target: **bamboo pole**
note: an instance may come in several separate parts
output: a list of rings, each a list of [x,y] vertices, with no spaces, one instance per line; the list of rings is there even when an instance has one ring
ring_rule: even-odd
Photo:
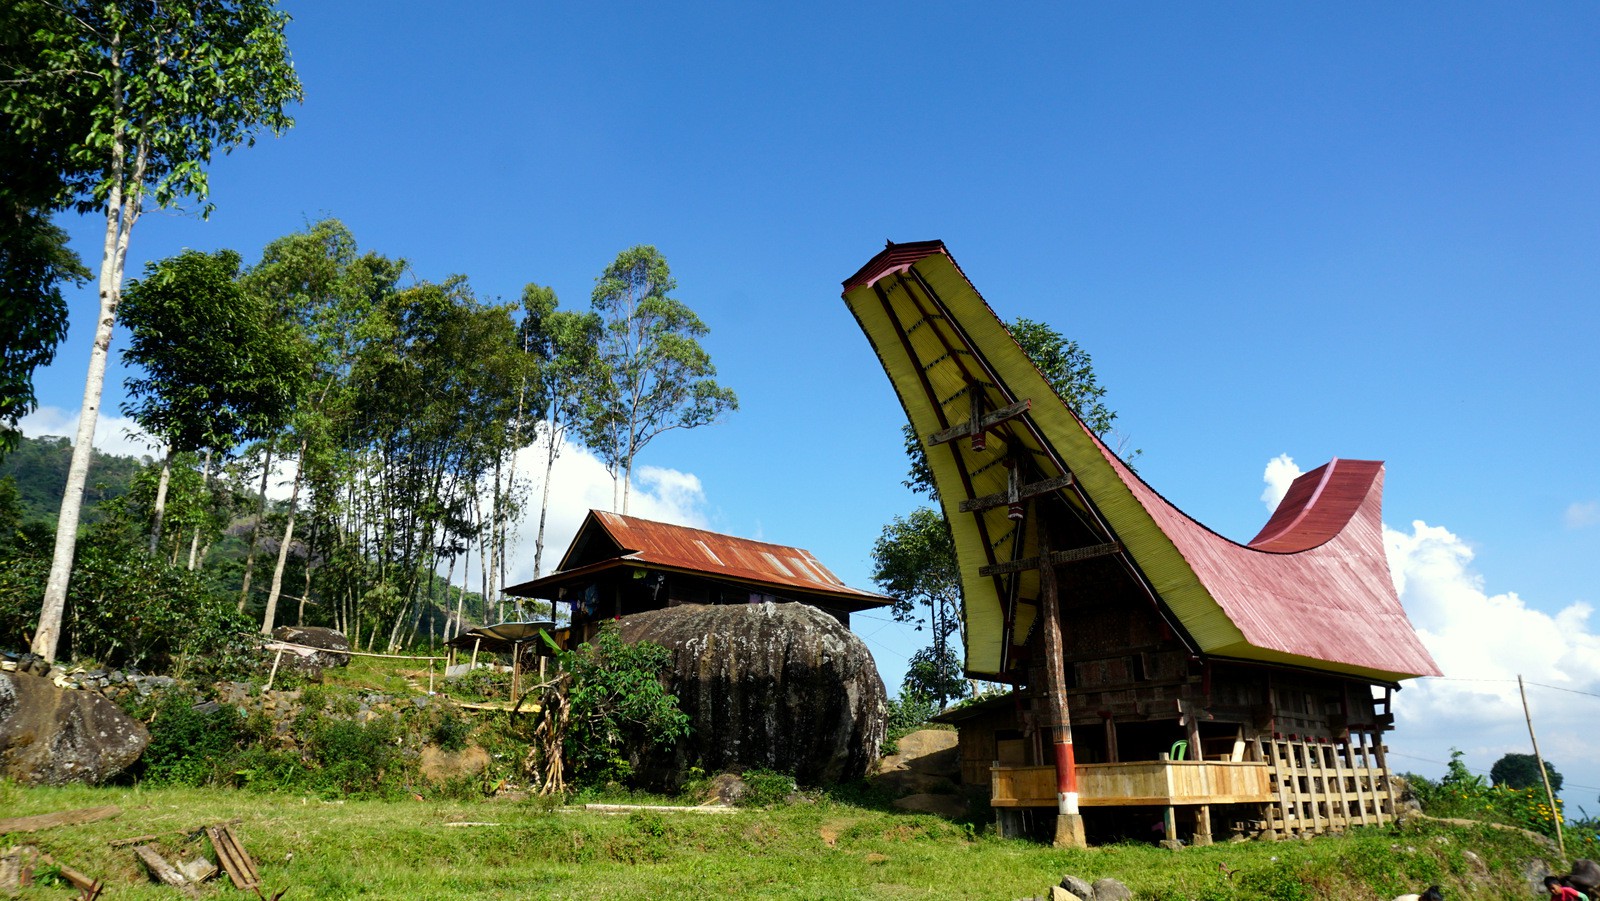
[[[1566,857],[1562,821],[1539,748],[1532,723],[1522,676],[1518,674],[1519,691],[1537,764],[1546,793],[1552,817],[1555,825],[1559,851],[1564,860]]]

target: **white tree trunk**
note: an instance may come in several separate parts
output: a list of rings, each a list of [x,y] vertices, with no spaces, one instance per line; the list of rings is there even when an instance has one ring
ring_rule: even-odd
[[[197,521],[197,523],[192,536],[187,564],[187,571],[194,571],[196,567],[202,529]],[[212,451],[207,450],[204,462],[202,484],[202,503],[209,503],[209,480],[211,472],[212,456]]]
[[[281,593],[282,581],[292,543],[298,495],[300,488],[304,466],[304,459],[307,449],[307,441],[303,439],[300,446],[287,514],[287,521],[274,572],[263,618],[262,634],[270,636],[273,630],[277,604]]]
[[[137,147],[132,176],[127,179],[129,194],[123,194],[125,147],[121,133],[115,137],[111,190],[106,205],[106,229],[99,279],[100,308],[87,374],[76,440],[57,523],[54,553],[32,649],[34,653],[48,661],[54,662],[75,551],[78,529],[116,314],[121,297],[123,272],[129,238],[140,211],[140,194],[146,159],[146,148],[142,144]]]
[[[256,520],[251,531],[251,539],[244,567],[242,585],[237,609],[239,613],[244,613],[246,607],[252,580],[254,562],[259,544],[259,537],[265,516],[266,496],[275,440],[275,437],[268,440],[264,454],[263,469],[259,492]]]
[[[157,552],[163,527],[164,510],[167,498],[170,480],[171,464],[175,453],[173,446],[169,445],[162,464],[153,511],[153,521],[148,552],[153,558]]]

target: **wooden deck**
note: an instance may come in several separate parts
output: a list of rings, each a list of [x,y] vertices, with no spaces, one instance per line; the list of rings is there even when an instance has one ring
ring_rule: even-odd
[[[1270,765],[1262,762],[1181,761],[1148,761],[1077,765],[1080,806],[1154,806],[1265,803],[1277,800],[1270,779]],[[1055,767],[1047,766],[995,766],[991,768],[992,806],[1012,808],[1057,806]]]

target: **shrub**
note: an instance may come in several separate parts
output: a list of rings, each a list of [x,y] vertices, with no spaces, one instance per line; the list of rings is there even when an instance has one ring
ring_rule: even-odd
[[[237,709],[225,706],[209,712],[197,709],[186,692],[173,691],[161,700],[149,725],[150,743],[140,761],[144,780],[152,783],[198,786],[216,782],[238,752],[240,740],[244,737],[243,718]]]
[[[656,747],[676,741],[690,732],[688,719],[657,675],[670,666],[670,651],[651,642],[625,643],[614,632],[604,631],[593,645],[585,644],[574,650],[561,652],[557,657],[565,685],[566,729],[561,743],[572,781],[582,786],[628,781],[643,757]],[[547,716],[557,706],[546,703]]]

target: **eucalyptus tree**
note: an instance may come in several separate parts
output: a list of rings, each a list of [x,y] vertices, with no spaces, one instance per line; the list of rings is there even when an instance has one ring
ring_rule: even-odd
[[[716,369],[699,341],[710,330],[685,304],[668,295],[678,287],[665,258],[653,246],[641,245],[622,251],[597,280],[590,302],[603,321],[598,348],[600,375],[585,413],[584,442],[601,457],[612,476],[622,482],[622,512],[628,509],[629,485],[636,457],[656,436],[673,429],[687,429],[709,424],[739,407],[735,393],[714,381]]]
[[[19,139],[48,143],[63,108],[87,109],[88,119],[72,146],[66,184],[80,212],[102,211],[106,222],[99,274],[100,310],[91,350],[73,462],[57,526],[55,550],[33,647],[45,659],[55,658],[105,372],[132,229],[147,206],[170,207],[191,196],[204,203],[208,194],[207,166],[214,152],[251,142],[263,129],[277,134],[293,124],[285,109],[301,97],[301,87],[289,58],[284,33],[287,17],[269,0],[61,0],[43,7],[51,19],[37,34],[44,45],[38,68],[0,82],[0,107],[9,110]]]
[[[124,360],[143,370],[143,377],[125,379],[128,396],[122,411],[167,445],[152,514],[149,550],[154,555],[160,540],[168,481],[175,453],[205,451],[207,483],[213,455],[225,459],[241,442],[264,439],[284,425],[303,386],[306,374],[299,343],[277,311],[260,296],[244,291],[240,283],[240,255],[228,249],[209,254],[191,250],[146,266],[145,278],[130,282],[124,293],[121,316],[131,335]],[[195,531],[191,548],[198,548],[199,531]]]
[[[378,307],[400,278],[406,264],[371,253],[362,254],[347,227],[331,218],[272,242],[264,249],[262,259],[243,276],[245,290],[258,296],[292,322],[301,340],[309,372],[286,430],[271,441],[293,448],[294,469],[278,553],[262,618],[262,632],[269,635],[274,625],[285,570],[292,547],[300,493],[308,472],[333,478],[349,477],[349,460],[341,457],[344,433],[354,427],[356,385],[351,378],[359,358],[385,330]],[[253,566],[253,553],[247,560],[247,578]],[[239,603],[244,604],[249,587],[247,581]]]
[[[553,289],[529,283],[524,289],[522,300],[523,316],[519,329],[523,349],[533,355],[531,405],[540,420],[545,453],[533,572],[536,578],[541,572],[553,467],[574,424],[582,421],[584,406],[601,373],[597,352],[602,332],[601,318],[595,312],[562,311]]]

